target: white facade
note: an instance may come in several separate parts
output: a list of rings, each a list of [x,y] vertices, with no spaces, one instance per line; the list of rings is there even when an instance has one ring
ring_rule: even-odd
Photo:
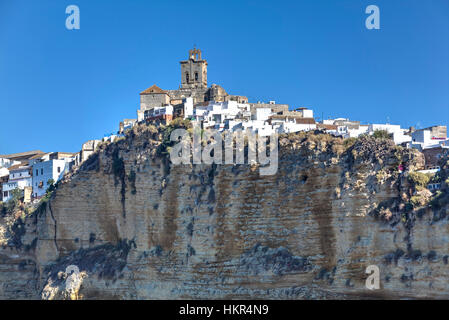
[[[80,155],[80,162],[83,162],[88,159],[91,154],[92,154],[97,150],[98,146],[101,142],[101,140],[89,140],[82,145],[82,147]]]
[[[183,102],[184,104],[184,119],[189,119],[193,117],[194,116],[193,99],[194,98],[189,97],[187,98],[185,98]]]
[[[262,120],[250,120],[242,123],[242,126],[244,130],[248,130],[261,136],[268,136],[273,134],[276,132],[273,126],[267,122]]]
[[[256,112],[255,120],[263,121],[267,121],[272,114],[271,108],[258,108],[257,107]]]
[[[38,198],[44,196],[49,186],[48,181],[51,179],[56,183],[63,177],[64,173],[69,172],[71,159],[69,158],[67,159],[55,160],[51,160],[35,163],[32,168],[33,175],[32,180],[33,194],[34,198]]]
[[[21,162],[12,160],[5,158],[0,158],[0,168],[8,168],[12,166],[20,164],[20,163]]]
[[[302,112],[304,118],[313,118],[314,116],[313,110],[309,109],[303,109]]]
[[[194,113],[194,118],[198,121],[203,121],[203,128],[212,128],[220,130],[224,130],[226,124],[229,120],[233,120],[237,118],[245,118],[249,119],[251,115],[250,110],[250,104],[241,104],[235,101],[216,102],[212,101],[206,106],[196,106]]]
[[[22,190],[26,187],[31,187],[32,183],[32,177],[30,172],[31,168],[25,165],[23,166],[17,165],[12,167],[9,174],[9,181],[3,184],[3,201],[9,201],[12,197],[12,191],[17,188]]]
[[[411,141],[409,145],[409,147],[417,149],[422,151],[424,149],[433,148],[441,146],[447,146],[449,145],[449,141],[448,139],[442,140],[444,139],[436,139],[432,136],[432,132],[429,130],[416,130],[418,131],[414,131],[411,135]]]
[[[9,170],[7,168],[3,167],[1,167],[0,170],[0,177],[8,176],[9,174]]]
[[[166,105],[168,106],[159,107],[155,107],[147,111],[145,115],[147,117],[145,118],[161,117],[164,115],[168,115],[173,116],[173,113],[174,109],[172,105]]]
[[[316,124],[304,124],[292,122],[288,122],[286,121],[281,124],[278,131],[280,133],[292,133],[302,131],[307,131],[316,130],[317,127]]]

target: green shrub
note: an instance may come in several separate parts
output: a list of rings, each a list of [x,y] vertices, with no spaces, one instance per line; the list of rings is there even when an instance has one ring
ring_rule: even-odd
[[[189,119],[175,118],[170,124],[170,126],[177,128],[187,128],[185,129],[192,127],[191,121]]]
[[[345,148],[347,149],[353,146],[357,140],[355,137],[352,137],[345,139],[343,143]]]
[[[431,207],[435,209],[439,209],[445,206],[449,203],[449,195],[447,192],[437,191],[436,193],[429,203]]]
[[[416,185],[419,186],[423,187],[427,187],[428,183],[430,182],[430,178],[428,175],[418,172],[410,172],[408,176],[408,179]]]
[[[387,132],[389,131],[383,130],[375,130],[373,134],[373,137],[377,139],[392,139],[392,136]]]
[[[423,205],[424,203],[424,198],[419,195],[415,195],[410,198],[410,201],[414,208],[419,207]]]
[[[121,137],[116,137],[114,141],[114,143],[120,143],[118,142],[123,141],[127,138],[123,136],[119,136]]]
[[[155,133],[159,132],[158,131],[157,127],[152,124],[148,124],[148,128],[150,132],[154,134]]]

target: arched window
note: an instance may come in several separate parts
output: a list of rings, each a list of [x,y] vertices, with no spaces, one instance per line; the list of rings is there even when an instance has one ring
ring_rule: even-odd
[[[195,72],[195,81],[198,81],[198,72]]]
[[[186,82],[189,82],[189,74],[190,73],[186,72]]]

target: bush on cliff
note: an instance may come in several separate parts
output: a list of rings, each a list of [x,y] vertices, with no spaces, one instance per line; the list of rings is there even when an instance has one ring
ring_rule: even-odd
[[[385,130],[375,130],[373,134],[373,137],[377,139],[392,139],[391,135]]]
[[[345,149],[349,149],[351,147],[356,143],[357,139],[358,138],[352,137],[345,139],[343,143],[345,148]]]
[[[169,152],[169,147],[173,146],[174,142],[170,140],[171,133],[176,129],[180,128],[187,129],[191,129],[192,127],[191,121],[187,119],[177,118],[175,118],[168,126],[163,129],[163,138],[161,143],[158,147],[157,149],[157,153],[159,156],[163,155],[167,155]]]
[[[410,172],[408,176],[409,181],[411,181],[415,186],[426,187],[430,181],[430,177],[427,175],[423,173],[419,172]]]

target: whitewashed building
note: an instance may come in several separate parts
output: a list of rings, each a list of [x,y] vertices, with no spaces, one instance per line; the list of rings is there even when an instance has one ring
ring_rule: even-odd
[[[211,101],[206,104],[200,104],[195,107],[193,118],[197,121],[201,121],[203,125],[203,128],[213,128],[219,130],[224,130],[226,125],[229,120],[242,119],[248,120],[251,118],[250,105],[248,104],[239,103],[236,101],[231,101],[219,102]]]
[[[12,191],[16,189],[24,190],[27,187],[32,187],[32,178],[31,167],[24,163],[22,164],[14,165],[9,168],[9,177],[8,182],[3,183],[2,187],[3,197],[3,202],[9,201],[12,197]]]
[[[39,161],[34,162],[32,166],[32,171],[33,175],[32,178],[33,198],[39,198],[45,195],[46,191],[50,185],[51,179],[55,183],[62,179],[65,173],[69,171],[75,160],[75,155],[71,157],[70,154],[62,155],[58,156],[58,153],[53,153],[45,157]]]
[[[8,168],[12,166],[20,164],[20,161],[10,160],[12,159],[4,158],[0,157],[0,168]]]
[[[407,145],[411,148],[414,148],[422,151],[422,150],[430,148],[435,148],[441,146],[448,146],[447,130],[446,126],[434,126],[428,128],[416,130],[411,133],[411,142]]]

